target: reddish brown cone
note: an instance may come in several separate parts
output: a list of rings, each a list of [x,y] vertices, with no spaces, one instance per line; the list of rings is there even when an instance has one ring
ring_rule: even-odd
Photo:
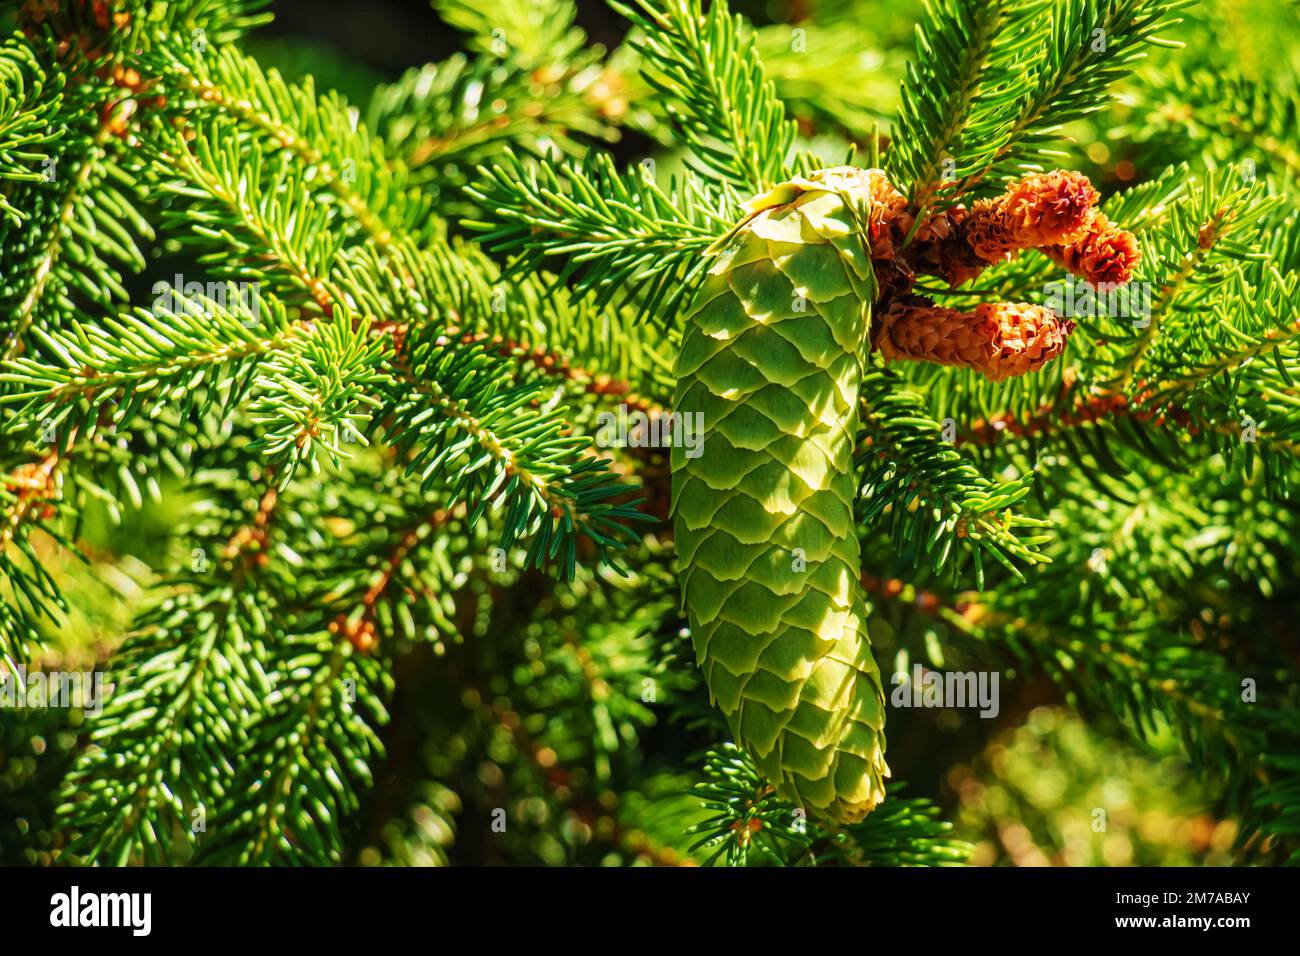
[[[1120,285],[1129,281],[1141,258],[1140,250],[1133,235],[1110,222],[1104,213],[1095,210],[1090,218],[1086,232],[1072,243],[1046,246],[1042,251],[1072,274],[1083,278],[1094,285],[1110,284]]]
[[[971,314],[917,301],[895,301],[881,316],[875,345],[886,360],[910,359],[975,369],[994,381],[1036,370],[1061,353],[1074,323],[1059,318],[1049,310],[1032,304],[983,303]]]
[[[966,241],[975,254],[987,262],[992,263],[1012,258],[1025,248],[1062,245],[1076,241],[1085,234],[1092,209],[1099,197],[1089,180],[1079,172],[1055,171],[1050,173],[1031,175],[1010,186],[1004,194],[996,199],[977,202],[964,219]]]

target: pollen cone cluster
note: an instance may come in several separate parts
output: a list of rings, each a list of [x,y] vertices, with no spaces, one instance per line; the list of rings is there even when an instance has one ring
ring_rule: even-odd
[[[1052,173],[1027,177],[1014,184],[998,199],[978,201],[962,221],[967,244],[984,262],[993,263],[1007,259],[1026,249],[1075,242],[1085,234],[1098,194],[1086,177],[1074,172],[1057,171]]]
[[[905,197],[878,170],[870,172],[872,205],[868,235],[881,295],[908,294],[918,273],[938,276],[954,287],[975,277],[991,265],[1018,257],[1025,250],[1038,249],[1071,272],[1095,284],[1128,282],[1141,256],[1133,236],[1109,221],[1096,206],[1098,195],[1086,177],[1076,172],[1060,171],[1029,175],[1010,185],[1000,197],[978,201],[970,208],[958,206],[927,214],[919,224]]]
[[[1074,327],[1074,322],[1060,319],[1050,310],[1032,304],[986,303],[969,313],[918,302],[895,300],[879,319],[876,346],[885,360],[910,359],[975,369],[995,381],[1037,370],[1064,350],[1067,336]]]
[[[970,211],[956,210],[952,215],[957,219],[963,243],[982,261],[990,264],[1014,258],[1024,249],[1038,249],[1073,274],[1095,285],[1128,283],[1141,257],[1134,236],[1113,224],[1096,206],[1098,195],[1085,176],[1074,172],[1059,171],[1030,175],[1014,184],[998,199],[977,202]]]
[[[1082,236],[1070,243],[1043,248],[1042,251],[1072,274],[1083,278],[1095,286],[1124,284],[1130,280],[1140,259],[1140,251],[1132,234],[1114,225],[1099,211],[1094,211]]]

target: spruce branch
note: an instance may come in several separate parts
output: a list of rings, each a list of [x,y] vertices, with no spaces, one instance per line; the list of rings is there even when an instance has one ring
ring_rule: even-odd
[[[108,108],[92,130],[86,127],[83,114],[68,120],[74,132],[66,134],[55,159],[56,180],[29,185],[22,199],[30,214],[20,226],[10,221],[0,223],[0,238],[21,266],[10,271],[0,287],[0,300],[9,326],[0,361],[16,356],[26,347],[27,335],[37,314],[48,307],[57,314],[85,314],[86,309],[101,309],[127,299],[122,272],[143,270],[145,259],[133,234],[152,239],[152,229],[136,208],[135,185],[109,153],[119,125],[130,115],[129,101]],[[81,150],[74,151],[68,140],[76,141]]]
[[[575,25],[577,9],[573,0],[503,0],[488,10],[470,0],[433,0],[433,6],[444,21],[469,35],[471,47],[479,53],[503,59],[508,57],[530,69],[546,63],[562,62],[573,56],[585,43],[585,33]]]
[[[649,83],[666,98],[668,111],[694,156],[696,173],[713,182],[730,184],[746,194],[758,193],[788,177],[798,126],[789,118],[772,82],[765,76],[752,34],[746,31],[742,17],[731,14],[726,0],[714,0],[706,14],[700,0],[636,0],[630,5],[611,0],[611,7],[625,17],[640,31],[634,44],[645,60],[641,71]]]
[[[102,4],[78,2],[58,4],[24,3],[18,13],[19,24],[28,35],[50,36],[86,51],[91,59],[128,57],[155,48],[184,42],[198,44],[235,42],[257,27],[269,23],[273,15],[265,10],[272,0],[115,0]]]
[[[213,110],[236,119],[242,127],[257,132],[267,146],[291,152],[312,173],[311,188],[336,202],[341,211],[354,220],[366,239],[383,248],[392,243],[394,235],[416,235],[428,226],[428,202],[407,185],[406,169],[387,158],[360,119],[359,111],[333,92],[318,96],[310,79],[290,85],[274,70],[264,71],[256,61],[231,47],[200,51],[166,48],[151,58],[140,58],[141,66],[164,79],[163,89],[174,92],[174,100],[165,107],[170,116],[189,117],[196,110]]]
[[[56,139],[53,119],[61,106],[63,77],[61,73],[47,74],[30,45],[16,35],[0,44],[0,182],[39,182],[46,178],[40,164],[49,162],[49,154],[46,150]],[[10,203],[4,192],[0,192],[0,212],[15,221],[27,218],[23,211]]]
[[[367,109],[366,124],[384,142],[387,152],[409,166],[413,180],[421,184],[436,209],[445,215],[472,211],[461,191],[478,164],[495,160],[504,146],[539,158],[558,152],[572,157],[583,154],[585,141],[610,142],[618,137],[617,125],[632,108],[625,79],[610,68],[602,70],[580,62],[555,71],[527,72],[489,56],[472,59],[456,55],[438,63],[410,70],[396,81],[376,90]]]
[[[605,561],[624,546],[625,522],[641,519],[633,502],[618,502],[635,489],[619,481],[605,460],[587,455],[590,439],[574,435],[557,403],[560,396],[547,381],[517,377],[512,360],[465,331],[491,315],[491,297],[456,273],[456,260],[407,247],[388,257],[365,252],[342,257],[337,275],[353,301],[377,314],[410,316],[394,330],[392,364],[395,380],[376,419],[383,423],[383,438],[397,449],[403,466],[425,487],[450,488],[453,501],[465,500],[470,506],[470,522],[476,522],[489,507],[505,510],[501,547],[525,535],[533,537],[526,562],[538,566],[559,556],[562,575],[573,576],[578,536],[590,538]]]
[[[371,336],[368,321],[354,322],[343,313],[332,320],[312,323],[310,334],[293,338],[291,347],[272,352],[268,360],[260,365],[252,386],[259,394],[249,409],[250,421],[259,428],[259,437],[248,449],[282,461],[281,489],[290,481],[301,463],[318,469],[317,452],[322,450],[332,462],[348,456],[347,444],[363,444],[370,417],[367,410],[382,405],[377,390],[392,381],[381,365],[386,357],[384,345]]]
[[[426,329],[407,340],[395,366],[406,387],[382,410],[386,440],[398,450],[405,468],[429,487],[435,482],[451,489],[452,500],[467,500],[471,504],[470,522],[477,521],[490,506],[504,509],[500,547],[508,547],[521,536],[531,537],[526,564],[539,566],[558,557],[560,575],[571,579],[576,568],[578,535],[592,540],[604,560],[612,560],[612,552],[624,548],[625,523],[640,518],[633,504],[617,503],[633,489],[617,480],[604,460],[579,456],[591,440],[569,434],[560,410],[550,407],[548,392],[532,383],[505,384],[510,376],[501,373],[508,361],[491,355],[482,345],[448,338]]]
[[[1153,181],[1112,197],[1105,206],[1108,215],[1131,225],[1146,253],[1136,280],[1150,290],[1149,311],[1110,314],[1113,304],[1103,292],[1082,302],[1096,307],[1072,338],[1068,364],[998,386],[970,377],[945,379],[919,367],[907,368],[908,377],[926,389],[931,414],[959,422],[959,443],[990,466],[995,462],[1027,467],[1056,448],[1084,455],[1114,478],[1124,474],[1109,446],[1133,449],[1165,468],[1188,468],[1205,441],[1218,453],[1259,453],[1283,488],[1287,461],[1297,450],[1294,416],[1283,403],[1270,405],[1294,356],[1294,290],[1259,244],[1259,231],[1278,206],[1259,187],[1238,182],[1230,169],[1198,182],[1185,167],[1170,167]],[[979,294],[1033,298],[1052,290],[1053,265],[1037,255],[994,268],[980,278],[990,286]],[[1257,424],[1260,441],[1243,449],[1241,439],[1244,418]],[[1116,363],[1134,373],[1126,390],[1116,385]],[[1115,484],[1097,480],[1103,494],[1124,493]],[[1101,478],[1091,467],[1088,478]]]
[[[237,42],[253,30],[270,22],[274,15],[267,10],[273,0],[183,0],[161,3],[156,0],[116,0],[108,26],[103,23],[103,13],[96,10],[77,10],[87,5],[77,3],[71,12],[91,21],[94,28],[107,31],[106,39],[113,49],[128,55],[183,43],[198,45],[214,44],[223,45]],[[82,22],[77,25],[84,31],[89,24]],[[63,15],[62,9],[55,16]]]
[[[909,204],[922,220],[946,180],[945,160],[952,160],[950,179],[965,174],[980,164],[982,150],[988,148],[988,117],[971,108],[984,84],[1012,82],[1009,76],[990,75],[995,44],[1005,31],[1013,13],[1024,14],[1009,0],[943,0],[926,4],[917,28],[917,57],[908,67],[887,166],[892,182],[907,185]]]
[[[449,557],[445,552],[449,543],[445,531],[466,517],[467,510],[463,503],[450,508],[437,507],[430,513],[421,513],[413,525],[400,529],[391,539],[385,538],[383,552],[358,555],[359,562],[376,564],[371,581],[359,597],[351,596],[353,606],[330,622],[329,631],[344,634],[358,651],[371,652],[383,634],[414,639],[419,634],[411,611],[401,600],[401,594],[421,594],[426,598],[435,623],[444,633],[455,634],[455,627],[438,603],[434,587],[443,586],[456,575],[443,573]],[[331,587],[327,599],[341,601],[360,588],[361,580],[350,575],[349,580],[336,582]]]
[[[51,523],[62,497],[64,452],[56,446],[38,457],[31,457],[6,471],[0,481],[0,577],[6,584],[6,593],[0,593],[0,662],[10,675],[16,675],[18,666],[29,661],[29,649],[39,644],[38,621],[43,618],[53,621],[58,613],[66,610],[66,603],[56,580],[44,566],[32,540],[33,532],[39,529],[63,544],[64,538]]]
[[[1040,667],[1070,691],[1071,699],[1088,708],[1099,706],[1121,717],[1139,741],[1158,737],[1165,725],[1173,728],[1196,768],[1216,773],[1238,782],[1260,771],[1293,748],[1298,729],[1293,720],[1268,730],[1274,719],[1269,710],[1259,715],[1241,703],[1242,678],[1215,656],[1187,643],[1185,636],[1173,633],[1150,612],[1114,611],[1092,607],[1085,627],[1070,624],[1054,613],[1050,621],[1015,619],[994,609],[977,630],[978,638],[1000,644],[1022,667]],[[1266,788],[1237,801],[1238,809],[1264,831],[1286,835],[1285,818],[1272,803],[1277,789]],[[1294,781],[1293,770],[1283,766],[1284,776]]]
[[[270,296],[260,302],[256,315],[241,295],[234,291],[222,301],[179,293],[153,311],[137,310],[94,326],[74,323],[68,331],[34,332],[49,360],[26,357],[10,362],[0,381],[15,386],[0,395],[0,402],[19,406],[7,425],[11,429],[64,429],[65,424],[90,436],[105,428],[127,427],[137,416],[154,417],[162,406],[176,405],[183,414],[205,414],[214,401],[222,405],[239,401],[251,386],[249,375],[262,357],[288,348],[296,341],[309,338],[304,328],[290,322],[284,306]]]
[[[1171,348],[1158,357],[1164,359],[1155,385],[1142,400],[1147,407],[1162,408],[1179,401],[1190,402],[1193,411],[1213,413],[1216,409],[1231,408],[1235,401],[1244,407],[1243,398],[1254,393],[1266,398],[1280,398],[1293,387],[1300,360],[1300,281],[1293,272],[1284,276],[1271,261],[1231,270],[1221,300],[1213,306],[1212,320],[1189,325],[1175,349],[1185,357],[1181,363],[1174,363]],[[1300,438],[1300,422],[1288,404],[1279,407],[1280,417],[1269,416],[1265,427],[1271,437]],[[1205,401],[1216,390],[1232,394],[1216,396],[1217,401]]]
[[[543,272],[504,277],[499,266],[476,245],[459,241],[432,240],[418,248],[409,242],[400,243],[382,254],[364,245],[345,250],[335,265],[335,280],[360,314],[401,317],[399,321],[375,321],[373,329],[391,334],[396,345],[410,329],[429,325],[448,335],[470,336],[547,374],[580,382],[582,388],[595,394],[622,394],[629,391],[665,393],[671,388],[672,340],[636,321],[636,307],[602,307],[593,295],[574,294]],[[593,370],[584,378],[581,369]]]
[[[349,642],[327,632],[287,635],[270,649],[274,686],[263,703],[258,720],[251,724],[227,795],[195,860],[202,865],[282,865],[290,862],[323,865],[341,863],[346,846],[345,825],[359,810],[360,792],[373,783],[372,765],[384,755],[376,728],[388,719],[382,701],[391,691],[391,680],[375,660],[357,653]]]
[[[869,146],[876,134],[876,127],[885,128],[892,113],[891,106],[897,94],[896,70],[904,60],[895,50],[865,50],[858,27],[858,14],[850,10],[833,17],[825,10],[816,20],[804,19],[790,24],[776,23],[754,28],[757,52],[789,115],[798,122],[801,135],[810,137],[838,135],[861,146]]]
[[[457,53],[443,61],[408,70],[402,77],[375,90],[367,114],[367,124],[386,144],[390,154],[401,158],[424,188],[437,210],[447,216],[477,213],[462,191],[477,165],[494,160],[505,146],[539,159],[557,152],[574,158],[583,154],[590,142],[615,142],[625,124],[657,136],[658,119],[639,103],[643,89],[631,71],[632,51],[623,48],[607,58],[600,46],[584,47],[585,33],[575,25],[576,7],[570,0],[514,1],[486,12],[462,0],[436,0],[435,6],[446,21],[468,32],[472,56]]]
[[[177,36],[199,39],[232,40],[269,18],[261,10],[268,0],[208,0],[156,5],[150,0],[129,0],[112,11],[80,4],[54,7],[31,5],[20,10],[19,21],[35,59],[48,71],[65,77],[59,109],[48,117],[61,134],[49,157],[53,162],[39,182],[28,184],[19,199],[32,214],[17,229],[8,216],[0,225],[0,241],[22,265],[0,281],[0,312],[12,323],[0,352],[0,362],[21,353],[34,313],[49,307],[61,315],[86,315],[127,300],[122,276],[145,268],[139,241],[153,239],[153,229],[139,210],[143,193],[139,163],[124,147],[140,123],[142,82],[140,74],[121,62],[150,47],[174,43]]]
[[[710,815],[690,829],[701,837],[692,849],[711,849],[706,866],[720,861],[729,866],[746,866],[752,861],[780,865],[822,865],[933,866],[960,865],[969,857],[970,847],[951,836],[951,825],[941,820],[936,807],[924,799],[893,799],[860,823],[828,829],[808,820],[803,810],[777,797],[745,753],[728,742],[704,753],[701,779],[690,790]]]
[[[64,785],[59,811],[78,835],[67,852],[84,858],[159,864],[192,854],[203,828],[196,826],[220,802],[235,768],[244,715],[257,713],[273,687],[262,665],[268,648],[286,640],[278,622],[279,588],[267,571],[279,495],[272,489],[255,498],[251,515],[242,501],[225,503],[191,529],[199,547],[188,569],[169,583],[180,593],[162,594],[141,616],[128,642],[119,650],[114,671],[115,688],[92,727],[92,747],[83,753]]]
[[[701,254],[726,227],[735,202],[733,193],[718,198],[690,176],[663,189],[644,168],[620,174],[605,153],[581,164],[527,165],[510,153],[506,165],[480,170],[480,178],[468,192],[496,217],[492,222],[470,221],[464,224],[482,233],[481,241],[496,251],[516,256],[511,272],[517,274],[538,269],[554,256],[565,260],[557,282],[572,280],[577,294],[594,293],[597,304],[638,293],[644,311],[673,315],[701,280],[706,262]]]
[[[1147,232],[1148,246],[1138,280],[1151,283],[1156,289],[1149,319],[1133,336],[1115,336],[1114,379],[1105,384],[1118,391],[1128,391],[1150,351],[1157,364],[1170,347],[1181,356],[1187,345],[1187,330],[1199,329],[1199,323],[1186,321],[1189,313],[1197,315],[1209,296],[1218,293],[1230,272],[1229,263],[1257,260],[1261,255],[1255,240],[1260,222],[1278,203],[1265,197],[1260,186],[1234,184],[1235,171],[1229,170],[1211,178],[1172,206],[1167,225]],[[1158,378],[1161,373],[1158,369],[1146,374]]]
[[[1250,157],[1261,175],[1272,179],[1281,187],[1300,174],[1300,148],[1295,147],[1293,132],[1300,123],[1300,94],[1296,93],[1294,77],[1286,75],[1264,84],[1220,64],[1214,68],[1185,67],[1176,62],[1141,70],[1124,97],[1132,104],[1133,116],[1112,133],[1119,140],[1150,143],[1158,148],[1196,149],[1209,164],[1237,164]]]
[[[886,516],[899,554],[917,563],[929,559],[933,572],[960,575],[959,549],[974,560],[977,586],[983,587],[983,557],[991,557],[1023,581],[1017,564],[1034,565],[1047,559],[1039,547],[1051,537],[1040,532],[1052,523],[1023,515],[1012,510],[1028,496],[1033,473],[1012,481],[990,482],[941,437],[942,425],[926,417],[922,395],[907,390],[897,375],[887,370],[873,369],[865,375],[860,395],[865,442],[860,444],[855,465],[860,476],[859,521],[871,524]]]
[[[183,244],[199,248],[199,261],[232,279],[254,284],[269,278],[287,299],[330,317],[343,299],[329,281],[330,268],[344,239],[332,226],[338,215],[335,209],[313,202],[306,169],[276,151],[267,156],[258,143],[241,137],[237,122],[226,116],[215,116],[182,129],[158,130],[159,162],[176,171],[175,177],[162,185],[167,192],[188,201],[168,209],[162,214],[169,232],[174,232]]]
[[[976,190],[994,192],[997,179],[1010,176],[1048,154],[1062,126],[1106,106],[1110,84],[1128,73],[1145,54],[1146,45],[1169,46],[1155,34],[1179,21],[1171,15],[1195,0],[1025,0],[1016,39],[1004,45],[999,67],[1025,79],[1024,83],[1009,83],[987,89],[977,97],[973,108],[988,119],[992,140],[984,150],[980,162],[953,185],[951,196],[965,196]],[[1024,62],[1027,49],[1036,45],[1044,32],[1043,18],[1048,19],[1049,39],[1045,50],[1030,62]]]
[[[1241,592],[1227,605],[1212,597],[1220,615],[1212,625],[1201,613],[1207,594],[1185,593],[1174,582],[1210,579],[1223,565],[1223,554],[1259,553],[1257,536],[1277,537],[1283,551],[1289,532],[1274,526],[1281,515],[1286,526],[1295,524],[1289,508],[1275,507],[1236,488],[1216,492],[1211,481],[1197,483],[1202,490],[1177,501],[1160,488],[1137,489],[1132,503],[1096,509],[1090,501],[1065,500],[1062,525],[1086,515],[1094,527],[1053,547],[1053,563],[1018,588],[949,595],[921,589],[906,582],[865,581],[874,598],[896,605],[903,617],[920,614],[926,635],[940,634],[949,654],[963,649],[1030,673],[1045,673],[1065,689],[1068,701],[1086,712],[1118,715],[1138,740],[1159,741],[1166,727],[1173,729],[1195,765],[1240,784],[1261,772],[1274,754],[1287,752],[1299,728],[1280,700],[1284,685],[1264,691],[1275,706],[1242,702],[1242,673],[1272,673],[1270,666],[1256,658],[1241,672],[1214,650],[1220,639],[1236,647],[1235,661],[1246,661],[1246,632],[1251,630],[1249,602]],[[1286,810],[1235,788],[1234,804],[1267,832],[1284,833]],[[1268,591],[1268,578],[1287,571],[1237,563],[1232,572]],[[1217,508],[1207,502],[1212,494],[1223,493],[1230,508]],[[1276,650],[1272,635],[1262,641],[1266,661]],[[1241,501],[1252,501],[1242,515]]]

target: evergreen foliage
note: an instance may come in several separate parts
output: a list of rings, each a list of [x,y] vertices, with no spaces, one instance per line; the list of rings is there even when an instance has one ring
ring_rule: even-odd
[[[1300,862],[1300,685],[1294,620],[1300,593],[1300,516],[1293,499],[1300,444],[1300,234],[1292,196],[1299,171],[1300,26],[1293,8],[1243,0],[829,0],[789,5],[789,22],[757,23],[722,0],[609,0],[628,32],[615,50],[590,41],[573,0],[432,1],[435,26],[461,33],[463,53],[389,77],[366,103],[349,103],[330,76],[289,76],[247,51],[275,10],[264,0],[23,0],[0,11],[0,676],[100,669],[112,688],[101,708],[0,707],[0,861],[48,864],[544,864],[935,865],[965,864],[999,809],[970,775],[999,773],[998,742],[1039,734],[1044,701],[1079,714],[1089,729],[1051,744],[1091,775],[1107,764],[1082,742],[1197,777],[1202,812],[1231,823],[1235,839],[1220,855],[1240,864]],[[886,171],[916,219],[991,198],[1028,171],[1081,169],[1099,188],[1105,217],[1134,234],[1142,255],[1131,285],[1150,294],[1139,316],[1115,298],[1069,299],[1077,326],[1063,355],[1034,372],[994,383],[966,369],[870,357],[859,384],[850,504],[874,653],[882,671],[891,776],[882,804],[859,822],[832,823],[780,796],[708,698],[679,596],[668,449],[631,437],[669,415],[690,306],[753,196],[844,161]],[[957,310],[996,300],[1043,305],[1086,294],[1049,256],[1030,250],[953,289],[925,276],[915,290]],[[1001,675],[1000,718],[889,703],[912,665]]]

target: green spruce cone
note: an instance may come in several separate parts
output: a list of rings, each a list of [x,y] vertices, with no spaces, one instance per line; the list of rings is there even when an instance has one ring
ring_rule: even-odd
[[[710,691],[735,735],[779,793],[817,815],[843,822],[860,820],[884,798],[884,697],[867,630],[853,508],[856,490],[853,454],[858,421],[857,404],[875,287],[866,234],[870,199],[869,175],[863,170],[842,166],[783,184],[748,204],[749,217],[714,247],[719,255],[692,309],[677,364],[675,411],[703,427],[703,444],[672,448],[673,513],[682,589],[698,660]]]

